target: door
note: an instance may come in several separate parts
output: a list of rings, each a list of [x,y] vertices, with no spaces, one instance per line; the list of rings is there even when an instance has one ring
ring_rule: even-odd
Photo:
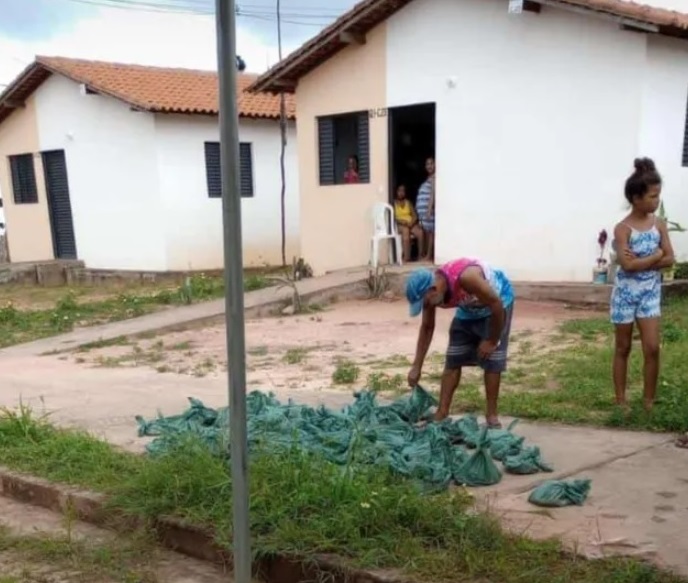
[[[42,157],[46,189],[54,252],[55,259],[77,259],[77,253],[70,198],[65,154],[63,150],[42,152]]]

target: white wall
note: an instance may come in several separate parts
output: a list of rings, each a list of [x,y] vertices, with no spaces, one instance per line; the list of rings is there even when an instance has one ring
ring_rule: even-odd
[[[648,57],[644,87],[643,114],[640,132],[640,152],[653,157],[664,180],[663,195],[666,211],[669,219],[680,223],[684,227],[688,229],[688,168],[682,167],[682,156],[688,95],[688,42],[660,37],[649,37]],[[672,234],[672,240],[678,259],[688,260],[688,234],[677,234]]]
[[[205,167],[204,141],[219,141],[218,118],[195,116],[159,115],[155,118],[159,173],[164,210],[160,216],[164,218],[168,270],[217,269],[223,266],[222,214],[222,200],[208,197]],[[273,120],[251,120],[241,119],[239,131],[240,141],[253,143],[254,197],[242,199],[242,228],[245,265],[281,264],[280,165],[280,135],[278,122]],[[288,139],[285,161],[287,182],[286,187],[287,261],[298,254],[299,213],[298,174],[295,126],[291,123],[288,129]]]
[[[504,268],[517,280],[589,281],[597,252],[596,237],[602,228],[611,229],[623,203],[623,185],[637,153],[646,55],[646,36],[622,31],[608,21],[547,7],[539,14],[508,15],[506,0],[416,0],[390,18],[387,29],[388,106],[433,101],[437,102],[437,262],[461,256],[477,256]],[[448,78],[456,79],[456,89],[447,87]]]
[[[154,119],[152,115],[132,112],[123,102],[99,95],[82,95],[79,85],[61,76],[53,75],[36,91],[36,106],[41,150],[65,149],[78,257],[91,268],[146,270],[165,270],[166,264],[163,224],[161,219]]]

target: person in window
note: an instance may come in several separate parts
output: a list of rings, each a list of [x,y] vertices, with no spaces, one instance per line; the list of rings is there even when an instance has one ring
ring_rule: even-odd
[[[416,209],[420,224],[424,232],[426,245],[422,254],[422,259],[432,261],[434,258],[435,215],[435,162],[434,158],[430,157],[426,159],[425,168],[428,176],[425,182],[419,187],[416,203]]]
[[[418,217],[413,205],[406,197],[406,189],[405,185],[401,184],[397,187],[394,203],[394,215],[398,230],[402,237],[403,247],[403,262],[408,262],[412,259],[410,258],[411,244],[411,237],[414,236],[417,240],[419,250],[422,250],[423,246],[424,233],[418,221]]]
[[[347,165],[347,169],[344,174],[344,182],[347,184],[352,184],[359,183],[358,160],[357,156],[353,155],[349,157]]]

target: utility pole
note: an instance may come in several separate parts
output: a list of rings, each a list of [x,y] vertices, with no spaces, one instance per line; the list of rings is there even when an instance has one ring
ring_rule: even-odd
[[[285,94],[283,90],[280,93],[280,123],[281,145],[280,157],[281,191],[280,199],[281,211],[281,253],[283,266],[287,266],[286,259],[286,188],[285,163],[285,154],[287,142],[286,123],[286,109]],[[278,57],[280,62],[282,59],[282,42],[281,19],[281,5],[280,0],[276,0],[277,20],[278,48]]]
[[[236,54],[236,11],[235,0],[216,0],[216,16],[217,38],[222,201],[224,244],[225,303],[228,370],[228,386],[230,413],[231,470],[233,495],[233,579],[235,583],[251,583],[251,567],[247,430],[246,425],[246,390],[245,337],[241,213],[237,93],[237,69],[241,68],[243,62]]]

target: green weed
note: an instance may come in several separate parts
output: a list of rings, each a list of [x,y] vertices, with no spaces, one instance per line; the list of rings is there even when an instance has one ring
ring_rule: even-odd
[[[49,309],[19,309],[10,302],[0,308],[0,348],[72,331],[76,327],[88,326],[134,318],[160,309],[169,305],[181,305],[218,298],[224,296],[224,284],[220,278],[201,275],[190,276],[178,289],[165,289],[144,294],[123,293],[109,298],[92,301],[80,301],[74,291],[70,290]],[[269,279],[264,276],[255,274],[245,277],[245,291],[251,291],[272,285]],[[85,351],[95,348],[126,343],[126,339],[119,338],[111,341],[99,341],[81,348]]]
[[[360,368],[352,361],[345,359],[337,359],[336,367],[332,375],[333,384],[344,384],[348,385],[353,384],[358,380],[360,373]]]

